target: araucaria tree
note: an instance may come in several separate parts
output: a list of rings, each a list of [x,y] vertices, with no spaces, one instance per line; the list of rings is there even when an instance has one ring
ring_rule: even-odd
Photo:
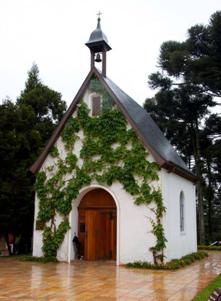
[[[61,118],[66,108],[65,102],[61,100],[61,94],[52,90],[42,83],[39,77],[39,71],[37,65],[33,65],[29,72],[25,87],[16,103],[6,99],[0,107],[0,155],[1,159],[0,182],[0,230],[6,237],[9,232],[21,237],[21,243],[22,251],[29,251],[32,233],[33,217],[33,209],[34,199],[33,190],[34,176],[29,172],[29,168],[41,151],[44,145],[52,133],[56,125]]]
[[[159,59],[159,71],[149,76],[149,83],[151,87],[159,90],[154,97],[145,101],[145,108],[152,116],[170,141],[177,149],[190,168],[198,175],[197,193],[198,227],[199,242],[203,243],[207,240],[221,238],[217,236],[216,230],[213,226],[218,213],[220,214],[221,203],[220,198],[220,177],[218,177],[221,162],[220,139],[221,127],[220,129],[221,119],[218,114],[211,114],[210,109],[218,105],[218,101],[221,94],[221,12],[216,12],[211,17],[208,26],[198,25],[191,27],[188,31],[188,37],[184,42],[170,41],[165,42],[161,45]],[[205,223],[208,231],[205,232]]]

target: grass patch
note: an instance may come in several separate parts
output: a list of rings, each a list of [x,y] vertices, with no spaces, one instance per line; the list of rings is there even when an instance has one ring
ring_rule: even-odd
[[[221,246],[213,246],[203,245],[199,245],[198,248],[198,250],[212,250],[210,251],[214,250],[217,251],[221,251]]]
[[[210,283],[210,284],[199,293],[196,295],[192,301],[207,301],[209,296],[211,295],[214,290],[214,289],[219,288],[221,288],[221,274],[219,275],[211,282]]]
[[[19,260],[24,261],[39,262],[43,263],[54,262],[58,262],[56,258],[57,257],[42,257],[26,256],[23,256],[19,257]]]
[[[202,251],[197,251],[199,252],[192,253],[183,257],[179,259],[174,259],[164,264],[160,264],[156,265],[152,264],[153,263],[139,261],[131,263],[126,264],[127,267],[130,268],[152,269],[163,270],[175,270],[188,265],[198,260],[200,260],[208,256],[208,255],[206,252]]]

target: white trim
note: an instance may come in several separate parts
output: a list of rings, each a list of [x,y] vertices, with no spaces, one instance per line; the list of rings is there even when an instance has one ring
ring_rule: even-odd
[[[95,184],[93,184],[80,190],[78,197],[74,200],[72,201],[77,203],[78,206],[80,202],[85,194],[92,190],[97,189],[95,188],[100,188],[107,191],[112,197],[114,200],[116,205],[117,211],[117,237],[116,256],[116,265],[119,265],[120,263],[120,208],[119,203],[116,196],[115,195],[109,188],[101,185]],[[68,232],[68,263],[72,262],[71,261],[71,251],[72,245],[71,228]],[[69,220],[70,226],[72,229],[72,209],[69,215]]]

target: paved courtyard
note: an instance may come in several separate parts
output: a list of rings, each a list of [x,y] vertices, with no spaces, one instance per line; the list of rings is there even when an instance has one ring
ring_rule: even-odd
[[[71,264],[61,263],[50,263],[46,264],[29,262],[23,262],[11,259],[0,258],[0,300],[9,301],[17,300],[26,301],[32,300],[43,301],[63,301],[86,300],[103,300],[107,301],[112,300],[135,300],[158,301],[190,301],[198,291],[205,287],[212,278],[221,272],[221,253],[217,252],[211,252],[209,258],[177,271],[155,271],[147,270],[127,269],[123,267],[116,267],[113,262],[89,262],[79,261]]]

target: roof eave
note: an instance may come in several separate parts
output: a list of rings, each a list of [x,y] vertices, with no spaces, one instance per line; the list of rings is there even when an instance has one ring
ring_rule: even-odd
[[[104,51],[108,51],[112,49],[109,45],[105,40],[92,40],[94,41],[90,41],[84,44],[91,50],[97,52]]]
[[[178,166],[172,162],[168,161],[165,161],[165,163],[161,165],[161,167],[166,169],[168,172],[172,172],[192,182],[195,184],[199,181],[199,178],[191,172],[186,171],[188,170],[183,169],[179,166]]]

